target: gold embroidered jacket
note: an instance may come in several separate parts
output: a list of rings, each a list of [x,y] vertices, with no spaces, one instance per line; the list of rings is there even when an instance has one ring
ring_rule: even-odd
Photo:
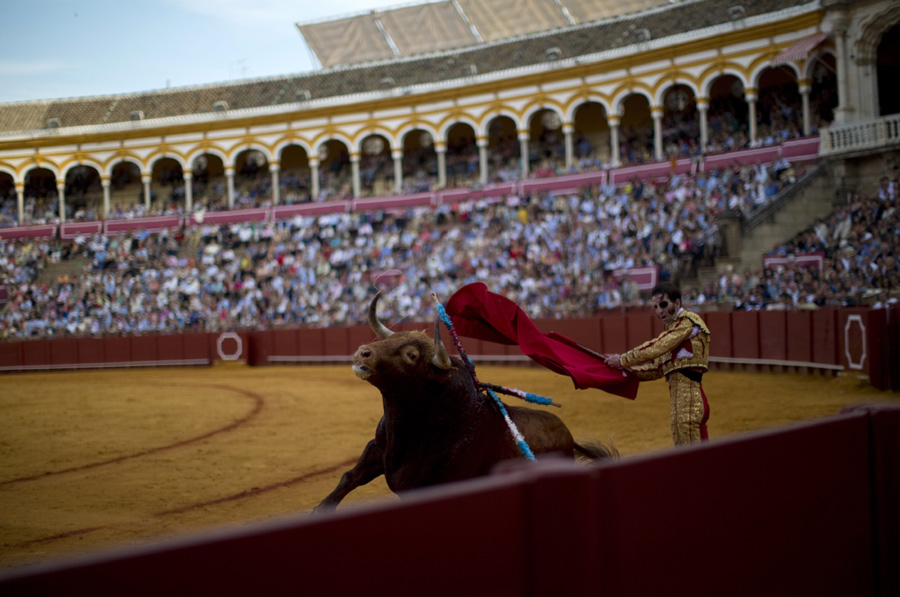
[[[620,364],[624,367],[634,370],[641,379],[653,379],[662,377],[676,370],[688,368],[707,370],[709,354],[709,330],[702,318],[695,313],[682,310],[672,321],[667,324],[660,335],[620,355]]]

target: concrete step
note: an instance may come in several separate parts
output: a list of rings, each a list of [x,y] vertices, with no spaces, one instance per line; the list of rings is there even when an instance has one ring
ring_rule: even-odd
[[[39,276],[36,281],[37,284],[54,284],[61,276],[68,276],[72,278],[79,276],[90,263],[89,259],[81,257],[65,260],[56,263],[48,262]]]

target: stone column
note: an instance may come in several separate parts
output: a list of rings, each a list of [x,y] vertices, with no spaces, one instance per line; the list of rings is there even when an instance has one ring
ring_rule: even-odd
[[[654,155],[656,160],[659,161],[663,160],[664,156],[663,151],[663,144],[662,121],[664,110],[662,106],[653,106],[651,109],[651,115],[653,120],[654,130]]]
[[[186,217],[190,217],[193,211],[192,175],[192,170],[185,170],[183,173],[183,177],[185,188],[185,207],[184,212]]]
[[[394,194],[399,195],[402,193],[403,185],[402,160],[403,156],[403,150],[402,149],[393,149],[392,153],[394,176]]]
[[[17,204],[18,222],[19,226],[24,225],[24,182],[15,182],[15,187],[17,198]]]
[[[144,201],[145,209],[149,212],[150,208],[151,198],[151,178],[150,174],[142,174],[142,180],[144,192]]]
[[[280,164],[277,162],[270,162],[269,168],[271,177],[272,193],[272,204],[277,206],[280,202],[280,184],[279,180]]]
[[[562,131],[564,136],[565,158],[565,171],[568,172],[572,169],[574,162],[574,125],[571,123],[564,123],[562,126]]]
[[[745,89],[745,97],[748,104],[749,136],[750,142],[755,143],[757,136],[757,112],[756,110],[757,92],[756,88],[749,87]]]
[[[836,55],[836,69],[838,93],[838,106],[834,111],[835,123],[845,123],[851,119],[854,108],[850,96],[850,72],[849,68],[847,34],[850,23],[850,17],[845,14],[839,14],[833,19],[832,31],[835,43]]]
[[[617,115],[610,115],[608,118],[608,124],[610,128],[610,166],[615,167],[619,167],[621,158],[620,154],[619,131],[620,117]]]
[[[233,209],[235,197],[234,178],[234,170],[233,166],[225,166],[225,173],[227,185],[227,203],[228,209]]]
[[[488,179],[488,146],[489,142],[486,137],[479,137],[476,141],[479,152],[479,161],[480,171],[479,180],[482,184],[486,184]]]
[[[58,200],[59,222],[62,225],[65,221],[66,216],[65,211],[65,182],[57,180]]]
[[[309,159],[311,192],[311,201],[317,201],[320,193],[319,170],[319,159],[315,157],[310,157]]]
[[[107,177],[101,177],[101,183],[103,195],[103,206],[102,215],[103,219],[107,219],[109,217],[110,209],[110,179]]]
[[[437,159],[438,181],[438,188],[445,188],[447,183],[446,170],[446,146],[444,142],[437,141],[439,142],[435,142],[435,148]]]
[[[352,196],[355,198],[359,198],[361,193],[361,186],[359,166],[360,160],[360,154],[355,152],[350,154],[351,172]]]
[[[527,130],[520,130],[518,134],[520,145],[520,165],[521,171],[520,178],[523,179],[527,178],[529,174],[529,150],[530,132]]]
[[[698,97],[696,101],[699,121],[700,143],[700,149],[702,153],[705,153],[709,142],[708,133],[708,117],[709,99],[704,97]]]
[[[801,96],[802,104],[802,132],[804,136],[809,136],[811,132],[810,95],[811,89],[811,83],[809,79],[801,79],[798,83],[799,92]]]

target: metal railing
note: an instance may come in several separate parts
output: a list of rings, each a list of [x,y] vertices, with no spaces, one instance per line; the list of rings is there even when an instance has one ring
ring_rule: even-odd
[[[826,161],[819,161],[799,180],[782,191],[771,201],[754,211],[741,221],[741,232],[745,233],[751,230],[775,214],[812,184],[812,182],[824,172],[827,166]]]

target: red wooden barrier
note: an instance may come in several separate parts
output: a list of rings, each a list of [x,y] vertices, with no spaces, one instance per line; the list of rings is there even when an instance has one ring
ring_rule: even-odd
[[[602,353],[619,354],[633,348],[628,344],[627,321],[624,315],[611,315],[602,318],[603,346]]]
[[[317,355],[321,355],[325,354],[325,330],[318,328],[302,328],[298,330],[298,350],[300,355],[310,356]]]
[[[19,369],[24,365],[24,342],[0,342],[0,371],[14,370]]]
[[[759,330],[760,358],[772,360],[785,360],[787,357],[787,326],[786,322],[785,311],[759,311]]]
[[[835,309],[825,308],[813,311],[812,318],[813,361],[819,364],[838,365],[837,351],[837,318]]]
[[[603,319],[598,318],[559,319],[542,318],[533,321],[539,330],[545,333],[556,332],[563,335],[588,348],[602,353],[601,343],[602,339],[601,328]]]
[[[78,362],[78,358],[77,339],[73,338],[60,338],[52,341],[48,341],[50,356],[50,363],[56,367],[68,365]]]
[[[27,368],[34,368],[45,367],[51,364],[51,358],[50,347],[51,341],[47,340],[31,340],[23,342],[23,365]]]
[[[358,507],[319,518],[275,522],[31,569],[15,570],[0,576],[0,592],[7,594],[52,595],[66,593],[119,595],[284,593],[295,589],[300,581],[305,593],[545,595],[651,595],[677,593],[696,595],[895,595],[900,587],[900,515],[894,505],[900,501],[900,408],[875,406],[803,425],[645,455],[591,468],[560,461],[505,466],[503,474],[407,494],[404,500]],[[403,574],[385,574],[401,565]]]
[[[184,346],[182,334],[165,334],[156,336],[157,345],[156,346],[157,350],[156,354],[158,359],[168,361],[184,359]]]
[[[104,344],[103,357],[105,363],[126,363],[132,361],[132,354],[130,338],[126,336],[114,336],[104,338]]]
[[[897,305],[888,310],[888,327],[887,331],[888,339],[888,350],[885,356],[885,364],[888,371],[890,370],[891,386],[894,391],[900,391],[900,366],[895,365],[900,361],[900,305]]]
[[[900,595],[900,573],[896,564],[900,561],[900,510],[896,507],[900,502],[900,444],[897,440],[900,435],[900,408],[883,405],[871,405],[866,410],[871,417],[873,482],[874,510],[874,527],[877,533],[876,542],[877,558],[875,563],[880,595]]]
[[[212,361],[209,349],[208,333],[200,332],[182,334],[183,346],[183,355],[186,360],[201,360],[205,359],[210,362]]]
[[[88,337],[86,338],[79,338],[77,342],[78,352],[77,362],[80,364],[95,364],[104,362],[104,346],[106,343],[105,339]]]
[[[731,312],[704,312],[702,315],[710,330],[710,357],[716,357],[731,358],[733,355],[733,343],[731,329]]]
[[[888,371],[883,368],[883,354],[888,348],[887,336],[882,332],[887,328],[886,311],[882,309],[841,309],[837,315],[838,341],[840,364],[851,371],[857,371],[868,374],[871,384],[882,390],[890,388],[890,377]]]
[[[251,366],[264,366],[273,363],[268,359],[273,353],[274,340],[272,340],[277,330],[255,330],[248,333],[249,343],[249,347],[247,357],[247,363]]]
[[[350,354],[355,353],[358,347],[364,344],[368,344],[377,339],[376,335],[368,325],[351,326],[348,330],[348,346],[350,349]],[[451,354],[453,353],[450,342],[449,334],[444,333],[443,340]]]
[[[812,312],[805,310],[785,311],[786,339],[786,358],[791,361],[800,362],[813,362],[812,341]]]
[[[640,314],[636,315],[625,315],[626,325],[626,342],[629,349],[634,347],[653,338],[653,320],[655,316],[651,316],[646,314]]]
[[[732,317],[732,352],[735,358],[742,359],[760,359],[759,316],[759,312],[753,311],[736,311],[731,313]]]
[[[603,534],[598,534],[601,593],[615,595],[659,595],[674,592],[713,595],[759,595],[872,594],[872,520],[870,506],[868,423],[866,416],[850,416],[795,428],[760,434],[749,439],[717,442],[708,449],[688,449],[598,470],[596,511],[601,515]]]
[[[214,333],[209,335],[209,341],[212,349],[213,361],[227,361],[231,362],[242,361],[247,361],[249,357],[249,332],[245,331],[231,332]]]
[[[271,336],[272,350],[271,354],[276,356],[293,355],[297,355],[299,350],[298,343],[298,336],[296,328],[279,328],[272,330]]]
[[[346,328],[331,328],[326,330],[324,337],[324,354],[328,356],[348,356],[355,352],[356,347],[350,348],[349,336]]]
[[[156,336],[132,336],[128,337],[131,347],[132,362],[143,364],[158,360],[158,353]]]

